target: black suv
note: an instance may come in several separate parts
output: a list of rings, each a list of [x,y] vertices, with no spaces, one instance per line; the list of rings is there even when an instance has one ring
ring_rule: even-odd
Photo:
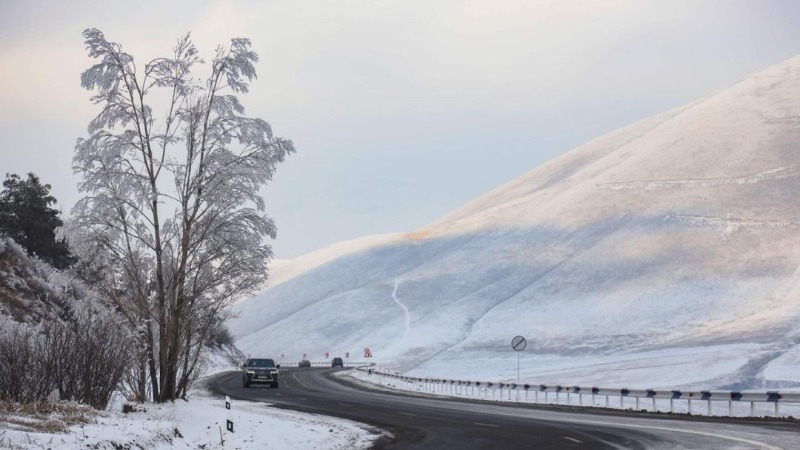
[[[272,388],[278,388],[279,384],[278,379],[278,369],[281,365],[276,365],[273,359],[257,358],[250,358],[243,366],[243,386],[248,389],[252,383],[266,383],[270,384]]]
[[[332,361],[332,368],[339,367],[343,367],[343,362],[342,358],[338,357],[334,357]]]

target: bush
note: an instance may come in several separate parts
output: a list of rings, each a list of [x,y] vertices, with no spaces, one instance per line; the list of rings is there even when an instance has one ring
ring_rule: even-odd
[[[2,317],[0,321],[0,374],[0,400],[4,400],[22,403],[28,403],[45,398],[54,387],[48,376],[48,363],[42,352],[43,342],[37,328],[26,324],[16,323],[7,318]]]
[[[55,388],[60,394],[60,398],[72,400],[100,409],[106,407],[130,361],[129,336],[127,328],[114,313],[84,301],[77,304],[69,321],[50,320],[39,325],[15,323],[5,318],[0,335],[0,400],[24,403],[44,400]]]

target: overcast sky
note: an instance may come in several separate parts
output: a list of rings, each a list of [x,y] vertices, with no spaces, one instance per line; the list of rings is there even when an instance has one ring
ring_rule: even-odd
[[[264,189],[269,214],[278,222],[278,239],[272,243],[278,258],[290,258],[330,243],[372,234],[413,230],[586,141],[627,124],[719,90],[756,71],[800,53],[800,2],[755,0],[573,1],[494,0],[466,1],[298,1],[44,1],[0,0],[0,174],[34,172],[50,185],[65,215],[79,196],[70,166],[74,143],[97,111],[79,84],[79,74],[92,63],[83,50],[82,29],[97,27],[141,62],[169,53],[177,37],[189,31],[203,54],[234,37],[250,37],[261,59],[257,66],[259,77],[243,101],[249,115],[266,119],[278,135],[293,139],[298,152],[280,166],[274,182]]]

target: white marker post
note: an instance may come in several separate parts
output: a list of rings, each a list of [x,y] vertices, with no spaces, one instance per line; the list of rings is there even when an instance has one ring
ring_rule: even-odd
[[[227,411],[226,414],[226,427],[227,431],[232,433],[234,432],[234,428],[231,413],[231,404],[230,397],[226,395],[225,400],[225,406]]]

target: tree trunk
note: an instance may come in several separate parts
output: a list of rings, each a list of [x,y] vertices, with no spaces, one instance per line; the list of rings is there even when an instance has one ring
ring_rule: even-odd
[[[159,382],[156,368],[152,324],[151,320],[148,320],[146,328],[147,330],[147,356],[149,368],[152,387],[152,395],[153,401],[158,401],[160,398]]]

